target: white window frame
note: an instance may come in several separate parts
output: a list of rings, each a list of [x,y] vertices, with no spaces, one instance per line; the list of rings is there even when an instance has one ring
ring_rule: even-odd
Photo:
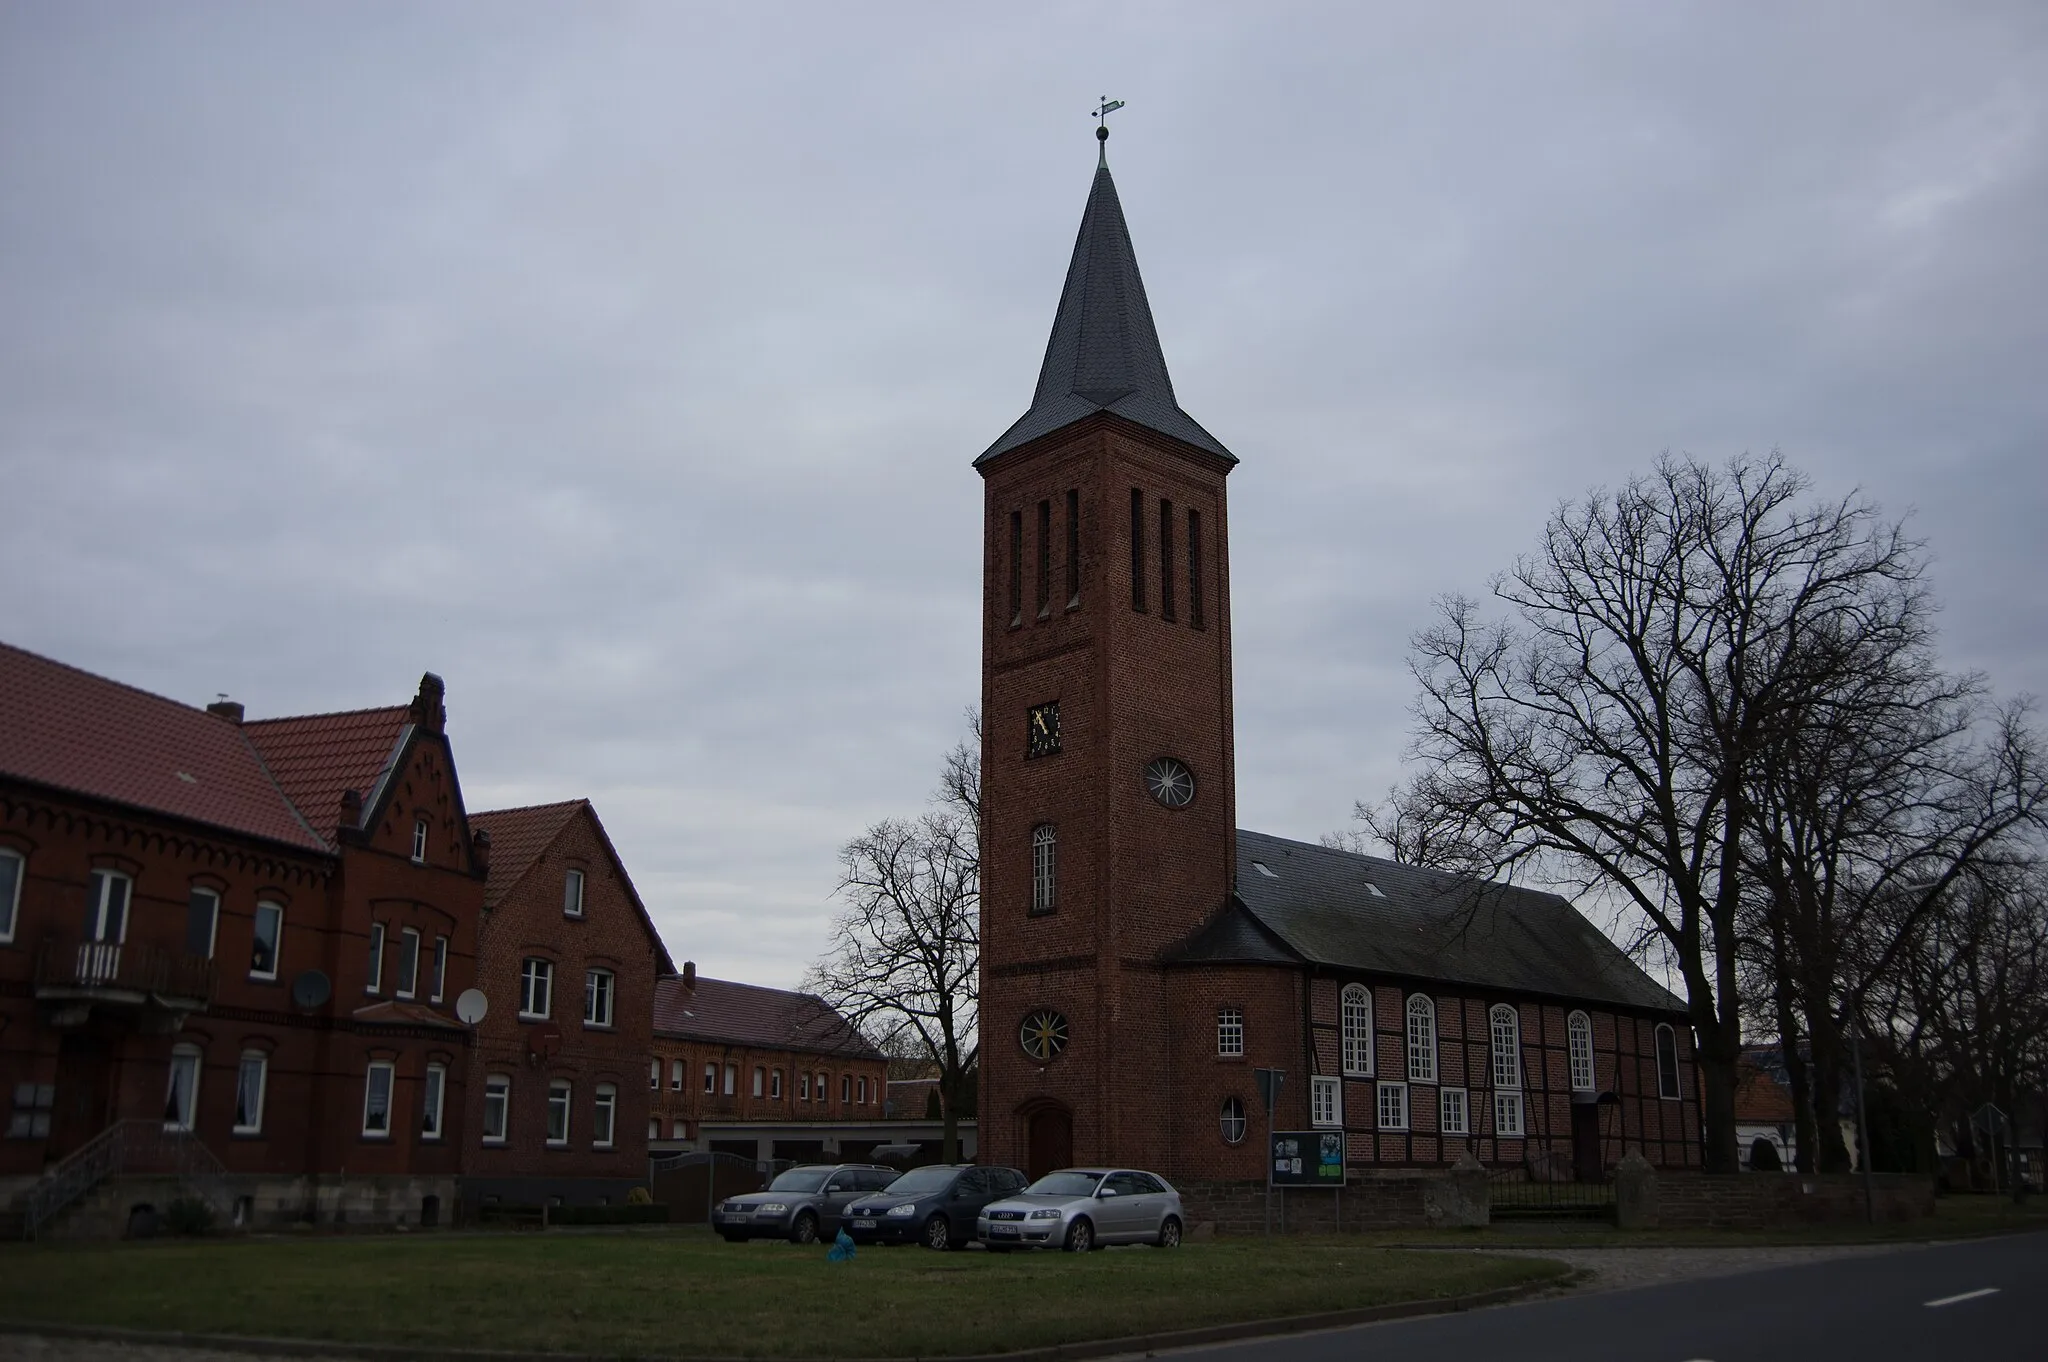
[[[1371,990],[1367,986],[1354,983],[1344,987],[1340,994],[1341,1069],[1345,1077],[1371,1077],[1374,1071],[1373,1006]]]
[[[1447,1136],[1470,1137],[1469,1093],[1464,1088],[1441,1088],[1439,1092],[1439,1132]]]
[[[1376,1086],[1376,1128],[1383,1131],[1406,1131],[1409,1127],[1409,1085],[1404,1082],[1381,1081]]]
[[[546,1020],[551,1016],[554,962],[542,957],[524,957],[522,961],[519,997],[519,1018],[529,1020]],[[537,999],[539,1005],[537,1011],[534,1006]]]
[[[840,1088],[840,1102],[842,1107],[851,1104],[852,1083],[850,1075],[842,1074]]]
[[[4,909],[4,921],[0,921],[0,943],[8,943],[13,941],[18,920],[21,889],[26,877],[26,855],[12,848],[0,847],[0,862],[11,863],[13,870],[11,885],[7,894],[0,896],[0,909]],[[216,910],[216,924],[219,915]]]
[[[430,830],[429,821],[422,817],[416,817],[413,833],[413,841],[411,859],[415,864],[424,864],[427,858]]]
[[[550,1082],[547,1096],[546,1119],[546,1146],[556,1148],[564,1147],[569,1144],[572,1125],[573,1083],[565,1079],[555,1079]],[[554,1129],[558,1114],[560,1119],[560,1135],[556,1135]]]
[[[585,915],[585,895],[586,879],[585,872],[579,868],[570,868],[565,871],[563,905],[564,917],[581,918]]]
[[[444,1116],[446,1089],[446,1066],[436,1062],[427,1064],[422,1094],[421,1140],[425,1142],[440,1141],[444,1136],[445,1127]]]
[[[422,936],[417,928],[407,927],[400,930],[400,953],[394,991],[396,997],[402,999],[413,999],[417,996],[418,974]]]
[[[285,914],[283,906],[273,901],[266,900],[257,902],[252,917],[252,954],[248,978],[260,980],[276,980],[279,976],[282,952],[282,932]],[[262,942],[262,924],[266,914],[271,916],[273,924],[270,967],[267,971],[259,968],[256,962],[256,951]]]
[[[818,1071],[816,1075],[815,1096],[818,1103],[822,1106],[829,1108],[830,1102],[828,1076],[825,1071]]]
[[[432,972],[432,989],[430,997],[431,1002],[439,1003],[444,999],[449,938],[445,935],[437,935],[435,939]]]
[[[724,1064],[722,1095],[726,1097],[735,1097],[737,1093],[738,1064],[734,1063]]]
[[[684,1060],[677,1058],[670,1061],[670,1090],[676,1092],[684,1091],[687,1070]]]
[[[501,1145],[507,1143],[509,1135],[512,1080],[509,1075],[491,1074],[485,1079],[481,1142],[490,1145]],[[492,1115],[494,1106],[498,1117],[496,1134],[492,1133]]]
[[[219,891],[203,885],[192,885],[188,892],[188,929],[187,934],[189,946],[189,923],[192,900],[201,896],[211,900],[211,913],[206,947],[203,958],[213,960],[218,941],[218,933],[223,901],[223,896]],[[10,914],[8,931],[0,935],[0,941],[11,940],[12,935]],[[6,856],[4,849],[0,849],[0,859]]]
[[[1567,1026],[1570,1084],[1573,1092],[1591,1092],[1597,1090],[1591,1018],[1585,1012],[1576,1010],[1567,1015]]]
[[[236,1135],[256,1135],[262,1132],[267,1090],[267,1053],[252,1049],[242,1051],[237,1068],[234,1111],[231,1132]],[[255,1073],[255,1088],[253,1106],[253,1119],[245,1120],[243,1096],[253,1062]]]
[[[707,1063],[704,1067],[704,1078],[703,1093],[707,1096],[717,1095],[717,1085],[718,1065],[714,1063]]]
[[[798,1102],[807,1104],[810,1100],[811,1086],[811,1075],[809,1071],[799,1071],[797,1076]]]
[[[584,1013],[584,1026],[592,1028],[611,1029],[614,1025],[616,995],[616,976],[612,970],[592,967],[586,970],[586,993]]]
[[[659,1117],[650,1117],[648,1121],[648,1128],[647,1137],[650,1142],[661,1139],[660,1131],[661,1125]]]
[[[1240,1058],[1244,1056],[1246,1035],[1244,1011],[1240,1008],[1233,1006],[1218,1007],[1216,1015],[1217,1052],[1218,1058]]]
[[[1226,1098],[1218,1109],[1219,1133],[1225,1145],[1235,1146],[1243,1143],[1248,1134],[1249,1122],[1242,1099],[1234,1095]]]
[[[594,1091],[593,1116],[593,1148],[606,1149],[615,1147],[618,1095],[616,1085],[609,1083],[598,1083]]]
[[[652,1057],[650,1061],[650,1091],[659,1091],[661,1084],[662,1063],[659,1057]]]
[[[1658,1084],[1658,1094],[1661,1101],[1682,1101],[1682,1065],[1675,1027],[1668,1023],[1659,1023],[1653,1034],[1653,1045]],[[1663,1037],[1668,1034],[1670,1038],[1671,1055],[1670,1084],[1671,1091],[1666,1093]]]
[[[374,995],[381,993],[381,978],[386,932],[383,922],[371,921],[369,932],[369,964],[365,992]]]
[[[675,1118],[671,1121],[670,1132],[670,1138],[676,1140],[688,1139],[688,1124],[685,1118]]]
[[[759,1100],[765,1096],[766,1080],[766,1067],[758,1065],[753,1068],[751,1096]]]
[[[1523,1093],[1518,1090],[1497,1090],[1494,1095],[1495,1134],[1498,1139],[1517,1139],[1526,1138],[1526,1114]]]
[[[1056,873],[1057,863],[1057,838],[1056,825],[1049,823],[1041,823],[1032,829],[1032,912],[1042,914],[1056,911],[1057,905]]]
[[[868,1078],[863,1074],[856,1079],[856,1105],[866,1105],[868,1101]]]
[[[769,1081],[769,1100],[774,1101],[781,1101],[783,1096],[783,1071],[777,1067],[770,1070]]]
[[[396,1082],[395,1065],[392,1061],[375,1060],[366,1065],[365,1086],[362,1113],[362,1136],[367,1139],[385,1140],[391,1138],[396,1102]],[[383,1124],[381,1129],[372,1126],[373,1099],[376,1094],[380,1072],[383,1078],[384,1096]]]
[[[167,1069],[166,1112],[162,1129],[172,1132],[190,1132],[196,1129],[199,1090],[204,1064],[203,1052],[195,1044],[181,1043],[173,1047]],[[183,1110],[176,1109],[181,1068],[189,1078],[184,1090]]]
[[[89,932],[94,943],[117,946],[125,943],[126,930],[133,916],[134,898],[132,877],[120,871],[103,868],[93,868],[89,880],[87,911],[90,919]],[[123,885],[119,925],[111,940],[106,935],[109,900],[115,883]]]
[[[1343,1096],[1341,1079],[1336,1077],[1311,1076],[1311,1124],[1319,1128],[1343,1126]]]
[[[1517,1009],[1508,1004],[1498,1004],[1489,1010],[1489,1045],[1493,1085],[1496,1089],[1519,1090],[1523,1085],[1519,1038],[1519,1014]]]
[[[1433,1000],[1425,994],[1417,993],[1408,998],[1405,1005],[1405,1023],[1407,1058],[1408,1082],[1436,1083],[1438,1070],[1436,1012]]]

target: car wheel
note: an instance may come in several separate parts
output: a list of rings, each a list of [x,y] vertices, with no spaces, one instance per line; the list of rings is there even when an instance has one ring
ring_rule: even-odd
[[[801,1245],[816,1243],[819,1236],[819,1221],[814,1213],[806,1211],[799,1215],[793,1225],[790,1236],[791,1242]]]
[[[1183,1231],[1181,1221],[1176,1217],[1168,1216],[1162,1224],[1154,1246],[1164,1249],[1176,1248],[1181,1244]]]
[[[1076,1219],[1068,1231],[1064,1243],[1065,1250],[1069,1252],[1084,1253],[1095,1248],[1095,1237],[1092,1224],[1086,1217]]]
[[[943,1213],[934,1213],[925,1224],[922,1237],[925,1246],[934,1250],[944,1251],[953,1247],[949,1223]]]

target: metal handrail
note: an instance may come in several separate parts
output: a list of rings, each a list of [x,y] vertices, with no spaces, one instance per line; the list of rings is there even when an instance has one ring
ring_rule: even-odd
[[[42,1226],[105,1181],[128,1171],[169,1172],[183,1188],[197,1192],[218,1215],[231,1209],[232,1193],[229,1170],[208,1147],[191,1132],[165,1129],[160,1120],[128,1119],[113,1123],[50,1169],[24,1196],[24,1237],[33,1240]]]

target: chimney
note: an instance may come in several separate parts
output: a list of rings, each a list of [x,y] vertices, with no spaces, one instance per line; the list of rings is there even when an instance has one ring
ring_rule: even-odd
[[[359,829],[362,820],[363,804],[361,793],[354,789],[346,789],[342,794],[340,800],[340,826],[345,829]]]
[[[683,985],[687,991],[694,993],[697,977],[696,966],[694,960],[685,960],[683,968],[682,977]]]
[[[218,700],[205,706],[207,712],[239,726],[244,720],[244,706],[241,702],[231,701],[223,695]]]
[[[477,873],[487,878],[490,868],[492,848],[492,837],[487,829],[478,828],[473,830],[471,839],[472,861]]]

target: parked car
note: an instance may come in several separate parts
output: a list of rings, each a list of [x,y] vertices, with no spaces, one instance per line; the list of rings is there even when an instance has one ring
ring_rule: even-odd
[[[1016,1196],[990,1203],[977,1220],[977,1233],[990,1251],[1053,1246],[1076,1252],[1118,1243],[1149,1243],[1166,1249],[1180,1245],[1185,1221],[1179,1194],[1159,1176],[1136,1169],[1063,1169],[1042,1177]]]
[[[843,1164],[835,1165],[797,1165],[777,1175],[766,1190],[728,1198],[713,1208],[712,1227],[731,1243],[753,1238],[786,1238],[801,1245],[837,1235],[845,1205],[860,1194],[882,1190],[899,1176],[896,1170],[878,1165]]]
[[[927,1165],[904,1173],[879,1194],[866,1195],[849,1204],[843,1212],[847,1233],[857,1244],[898,1244],[920,1242],[936,1250],[963,1248],[976,1237],[979,1214],[989,1203],[1021,1192],[1028,1181],[1022,1172],[1011,1168],[964,1165]]]

